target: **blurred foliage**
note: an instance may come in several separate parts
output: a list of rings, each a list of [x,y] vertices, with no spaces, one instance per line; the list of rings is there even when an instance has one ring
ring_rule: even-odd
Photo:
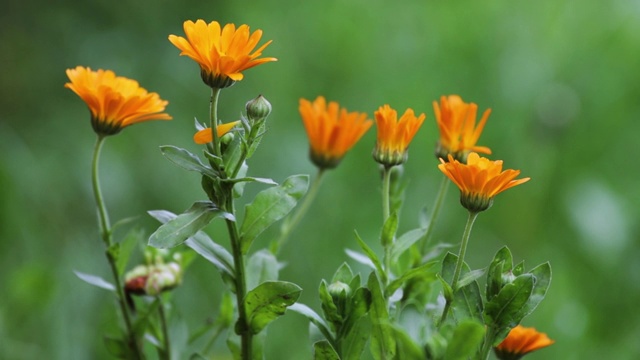
[[[169,143],[192,149],[193,116],[206,120],[209,90],[200,82],[198,68],[167,41],[168,34],[182,34],[181,24],[186,19],[241,23],[264,30],[264,40],[274,39],[264,54],[280,60],[246,72],[246,79],[222,93],[220,109],[223,120],[236,120],[246,101],[261,93],[274,105],[262,150],[252,158],[251,174],[282,180],[292,173],[314,173],[308,160],[306,136],[297,111],[298,99],[323,95],[353,110],[370,112],[386,102],[399,109],[409,107],[428,114],[427,122],[414,141],[404,171],[410,182],[400,230],[416,226],[420,209],[431,205],[441,176],[432,153],[437,135],[431,102],[452,92],[493,111],[479,144],[492,147],[494,158],[532,178],[532,182],[505,194],[477,221],[466,258],[472,267],[484,264],[505,243],[512,249],[516,261],[526,259],[528,265],[551,261],[554,277],[546,301],[522,323],[549,334],[557,343],[527,359],[633,359],[640,353],[640,323],[634,314],[640,295],[639,190],[636,136],[640,133],[640,71],[640,5],[633,1],[588,2],[573,0],[522,2],[410,1],[398,2],[370,0],[306,2],[300,1],[93,1],[23,2],[9,0],[0,16],[0,61],[5,68],[0,79],[0,293],[0,359],[108,359],[101,336],[117,327],[113,298],[77,279],[72,270],[108,275],[98,235],[90,184],[90,157],[94,139],[85,105],[67,88],[64,70],[78,65],[111,69],[120,75],[135,78],[146,88],[171,101],[168,110],[176,120],[133,126],[107,142],[102,161],[103,188],[113,220],[139,215],[137,225],[149,234],[158,226],[144,211],[163,208],[179,213],[201,197],[197,175],[180,171],[161,157],[158,146]],[[283,250],[281,258],[288,262],[280,277],[303,287],[301,301],[318,309],[317,286],[346,258],[344,248],[356,248],[354,228],[365,238],[375,238],[380,224],[379,174],[370,154],[376,136],[372,129],[325,180],[316,203]],[[209,263],[198,258],[185,276],[184,285],[175,292],[176,311],[194,328],[217,315],[223,283]],[[267,358],[310,358],[312,342],[306,341],[307,321],[294,313],[274,322],[268,335]],[[466,216],[454,191],[450,191],[435,237],[446,242],[459,242]],[[222,229],[213,224],[207,231],[215,238],[223,235]],[[250,184],[246,191],[260,191],[262,185]],[[266,247],[268,235],[256,240]]]

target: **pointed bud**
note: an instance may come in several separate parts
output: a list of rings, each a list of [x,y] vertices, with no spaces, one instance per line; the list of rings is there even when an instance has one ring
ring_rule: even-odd
[[[272,110],[272,107],[269,101],[265,100],[267,99],[261,95],[252,100],[246,103],[246,111],[248,119],[252,122],[256,122],[264,119],[268,117]]]

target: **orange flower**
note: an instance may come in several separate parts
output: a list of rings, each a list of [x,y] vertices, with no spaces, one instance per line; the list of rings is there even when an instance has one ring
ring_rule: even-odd
[[[466,164],[460,162],[454,159],[450,153],[447,162],[440,158],[441,164],[437,167],[458,186],[461,192],[460,200],[462,205],[471,212],[479,212],[488,209],[491,205],[495,196],[501,192],[530,180],[530,178],[526,178],[514,180],[521,172],[518,170],[509,169],[502,171],[502,160],[493,161],[480,157],[477,153],[473,152],[468,155]]]
[[[535,328],[529,328],[518,325],[509,332],[508,336],[494,349],[498,358],[502,360],[517,360],[529,353],[551,345],[555,342],[548,338],[547,334],[538,332]]]
[[[440,133],[440,138],[436,147],[436,158],[447,158],[448,154],[465,163],[467,154],[472,151],[487,154],[491,154],[491,150],[487,147],[481,146],[476,146],[485,124],[492,110],[490,109],[485,110],[480,121],[476,127],[476,117],[478,106],[474,103],[466,103],[457,95],[451,95],[447,97],[442,96],[440,100],[440,106],[434,100],[433,105]]]
[[[372,126],[372,121],[368,119],[366,113],[348,112],[345,108],[341,108],[337,102],[331,102],[327,103],[324,97],[319,96],[313,103],[305,99],[299,99],[299,109],[310,143],[310,157],[313,163],[322,169],[336,167],[345,154],[364,134]]]
[[[78,66],[74,69],[67,69],[66,73],[71,82],[63,85],[76,93],[88,106],[91,113],[91,121],[95,132],[102,136],[117,134],[125,127],[137,123],[150,120],[171,120],[171,116],[163,112],[168,102],[161,99],[157,93],[149,93],[144,88],[140,87],[137,81],[123,77],[116,76],[112,70],[101,70],[93,71],[89,68]]]
[[[194,136],[194,142],[198,144],[204,144],[209,143],[213,141],[211,128],[206,128],[197,132]],[[220,125],[216,126],[218,139],[227,133],[240,122],[240,120]]]
[[[274,57],[260,58],[262,52],[272,41],[267,42],[254,51],[254,49],[262,37],[262,30],[257,30],[251,33],[248,25],[241,25],[237,30],[234,24],[226,24],[223,29],[217,21],[207,24],[201,19],[194,22],[189,20],[184,22],[183,26],[187,39],[174,35],[169,35],[169,41],[182,51],[179,55],[186,55],[195,61],[200,65],[202,78],[205,83],[213,88],[222,88],[230,86],[235,82],[243,79],[243,71],[266,62],[277,61]]]
[[[375,116],[378,129],[376,147],[373,153],[374,159],[378,162],[386,166],[392,166],[404,163],[406,160],[408,146],[425,119],[426,115],[421,113],[419,117],[416,117],[413,110],[408,108],[399,120],[397,118],[397,112],[388,105],[383,105],[375,112]]]

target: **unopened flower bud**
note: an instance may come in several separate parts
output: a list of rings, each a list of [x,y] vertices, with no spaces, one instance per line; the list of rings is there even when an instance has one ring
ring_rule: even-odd
[[[336,281],[328,286],[327,290],[334,300],[335,303],[338,299],[342,300],[342,299],[350,296],[351,294],[351,289],[349,285],[339,281]]]
[[[252,100],[246,103],[246,111],[248,119],[252,122],[259,121],[268,117],[272,110],[272,107],[269,101],[265,100],[267,99],[260,94],[259,96]]]

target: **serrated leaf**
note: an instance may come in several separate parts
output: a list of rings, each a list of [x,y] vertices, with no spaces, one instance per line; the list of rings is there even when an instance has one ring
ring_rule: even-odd
[[[530,274],[524,274],[517,277],[512,283],[505,285],[495,297],[487,303],[485,308],[486,324],[491,327],[497,329],[499,333],[501,329],[515,327],[520,321],[523,308],[526,304],[531,294],[534,284],[534,276]]]
[[[381,290],[379,281],[375,273],[376,272],[372,272],[369,277],[368,282],[368,287],[371,293],[371,306],[369,311],[372,327],[370,349],[375,360],[387,359],[391,359],[395,356],[396,350],[396,342],[391,324],[389,322],[389,316],[386,302]]]
[[[391,248],[391,262],[397,262],[400,256],[415,243],[425,235],[426,229],[418,228],[420,229],[414,229],[405,233],[398,238]]]
[[[280,281],[268,281],[259,285],[255,288],[247,293],[244,300],[244,304],[246,311],[249,330],[254,334],[257,334],[272,321],[285,313],[286,308],[296,302],[302,290],[300,287],[293,283]],[[240,329],[236,328],[237,334]]]
[[[96,275],[88,274],[73,270],[74,274],[79,278],[89,284],[106,290],[112,291],[116,290],[115,286],[102,278]]]
[[[299,303],[294,303],[288,307],[288,311],[292,311],[304,316],[319,329],[322,334],[331,342],[334,342],[334,337],[326,322],[313,310],[307,306],[303,304]]]
[[[186,150],[181,148],[170,145],[159,146],[162,153],[169,161],[182,168],[189,171],[195,171],[213,179],[218,178],[218,174],[211,168],[203,164],[197,156]]]
[[[182,214],[160,226],[149,238],[149,245],[158,248],[168,248],[176,246],[182,243],[210,223],[210,221],[217,217],[222,217],[228,220],[235,221],[234,215],[223,211],[215,206],[212,202],[206,201],[198,201]]]
[[[474,357],[484,338],[485,330],[484,326],[474,321],[463,321],[455,329],[451,340],[448,345],[445,355],[444,360],[466,360]]]
[[[432,271],[435,266],[439,262],[435,261],[423,264],[415,268],[409,270],[403,274],[398,278],[389,283],[385,289],[385,294],[388,298],[390,296],[407,281],[415,277],[422,276],[430,276],[435,278],[436,272]]]
[[[314,343],[314,360],[340,360],[340,358],[334,349],[331,345],[327,340],[322,340]]]
[[[381,242],[384,247],[390,246],[393,242],[397,229],[399,220],[397,212],[393,212],[385,221],[383,227],[381,235]]]
[[[282,218],[290,212],[295,206],[297,202],[306,192],[308,188],[309,175],[295,175],[288,178],[280,185],[264,190],[257,194],[252,203],[248,204],[245,208],[245,217],[241,229],[240,228],[242,253],[246,253],[257,236],[274,223]]]
[[[379,273],[381,278],[383,282],[386,282],[387,275],[383,268],[379,259],[375,253],[362,239],[356,231],[354,231],[358,244],[372,262],[374,266],[376,271]]]

